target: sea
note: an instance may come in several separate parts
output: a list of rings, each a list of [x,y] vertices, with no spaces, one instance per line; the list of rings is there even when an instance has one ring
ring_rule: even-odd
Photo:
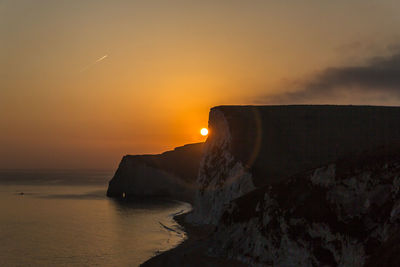
[[[190,204],[166,199],[132,199],[128,201],[119,201],[106,197],[107,184],[113,175],[113,171],[103,170],[0,170],[0,266],[137,266],[157,254],[175,247],[186,239],[186,235],[182,228],[173,220],[174,216],[181,213],[188,212],[191,208]]]

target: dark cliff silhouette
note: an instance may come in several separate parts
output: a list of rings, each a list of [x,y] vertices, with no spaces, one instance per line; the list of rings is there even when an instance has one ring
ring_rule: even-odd
[[[107,196],[119,198],[142,197],[164,197],[192,202],[195,191],[196,180],[203,148],[203,143],[198,143],[194,144],[190,144],[175,148],[173,151],[169,151],[156,155],[130,155],[124,156],[114,176],[109,183],[107,192]]]

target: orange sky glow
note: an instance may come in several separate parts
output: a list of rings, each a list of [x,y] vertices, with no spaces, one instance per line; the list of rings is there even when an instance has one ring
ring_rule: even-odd
[[[260,96],[281,90],[288,79],[299,78],[329,66],[361,62],[362,58],[378,53],[385,55],[390,44],[397,42],[396,27],[400,24],[399,5],[396,1],[369,1],[336,1],[334,6],[325,1],[299,1],[287,6],[280,1],[123,1],[7,0],[0,2],[0,87],[0,168],[115,168],[124,154],[159,153],[187,143],[205,141],[199,130],[207,125],[209,108],[223,104],[257,104]],[[351,47],[358,42],[369,45]]]

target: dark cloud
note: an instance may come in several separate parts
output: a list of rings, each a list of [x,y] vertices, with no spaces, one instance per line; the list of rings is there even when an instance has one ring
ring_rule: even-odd
[[[334,99],[337,103],[342,98],[348,101],[353,101],[358,102],[359,99],[374,99],[380,101],[384,101],[388,99],[392,99],[400,100],[400,53],[396,53],[389,57],[382,58],[375,58],[368,60],[365,65],[328,68],[305,81],[292,83],[289,87],[294,91],[269,96],[265,99],[270,103],[301,103],[319,101],[323,101],[327,102]]]

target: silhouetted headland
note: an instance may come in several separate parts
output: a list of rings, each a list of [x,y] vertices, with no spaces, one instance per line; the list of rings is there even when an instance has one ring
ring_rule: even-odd
[[[107,192],[107,196],[119,198],[147,197],[162,197],[185,201],[192,203],[195,193],[195,182],[196,180],[203,148],[203,143],[198,143],[194,144],[190,144],[175,148],[173,151],[169,151],[156,155],[130,155],[124,156],[114,176],[110,182]]]

